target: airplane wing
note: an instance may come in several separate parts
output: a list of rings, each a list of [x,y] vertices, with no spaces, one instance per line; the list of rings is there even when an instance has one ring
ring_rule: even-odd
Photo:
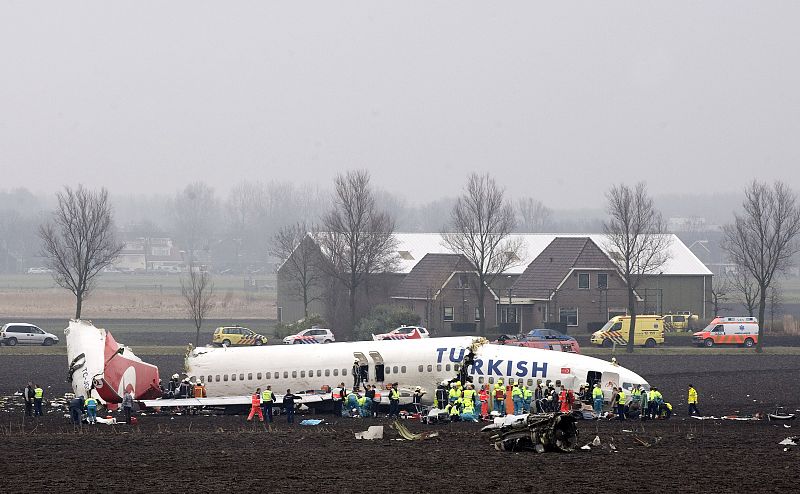
[[[139,402],[148,408],[158,408],[185,407],[189,406],[198,407],[244,406],[251,405],[251,396],[224,396],[222,397],[194,398],[180,398],[145,400],[139,400]],[[296,393],[302,400],[296,400],[294,404],[309,404],[320,403],[332,399],[331,393],[315,394]],[[274,407],[282,405],[283,395],[276,394]]]

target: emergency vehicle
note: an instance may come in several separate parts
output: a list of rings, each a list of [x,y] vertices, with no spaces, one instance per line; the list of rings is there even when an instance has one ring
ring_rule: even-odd
[[[693,334],[693,341],[695,345],[700,346],[712,347],[719,344],[731,344],[742,345],[746,347],[753,347],[758,341],[759,324],[757,318],[753,317],[717,317],[703,330]]]
[[[224,346],[241,345],[252,345],[259,346],[267,343],[267,337],[254,332],[247,328],[236,326],[230,326],[228,327],[220,327],[216,328],[213,334],[212,343],[218,345]]]
[[[610,348],[615,344],[621,346],[627,344],[630,326],[630,316],[616,316],[611,319],[599,330],[592,334],[590,342],[594,345]],[[652,348],[664,343],[664,331],[663,318],[658,315],[637,315],[634,337],[634,345]]]
[[[680,311],[674,314],[667,314],[663,315],[664,325],[667,331],[679,332],[686,331],[691,331],[695,327],[698,320],[698,316],[688,311]]]

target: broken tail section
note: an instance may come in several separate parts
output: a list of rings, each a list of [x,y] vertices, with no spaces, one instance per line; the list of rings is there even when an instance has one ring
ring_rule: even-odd
[[[90,321],[72,320],[64,331],[67,344],[68,379],[76,395],[87,396],[91,393],[96,397],[108,404],[116,404],[121,402],[125,391],[131,390],[135,400],[160,398],[159,376],[157,367],[142,361],[127,347],[116,342],[112,335],[104,329],[96,328]]]

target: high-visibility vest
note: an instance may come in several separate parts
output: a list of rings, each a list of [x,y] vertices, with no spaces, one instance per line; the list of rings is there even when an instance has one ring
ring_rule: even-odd
[[[512,397],[520,396],[521,397],[522,395],[522,391],[520,390],[518,386],[514,386],[512,390]]]
[[[505,390],[502,384],[503,383],[499,383],[495,385],[494,392],[494,397],[496,400],[500,400],[504,399],[505,395]]]
[[[271,390],[266,390],[262,392],[262,401],[267,402],[272,402],[273,400],[273,394]]]
[[[206,397],[206,393],[205,388],[203,385],[196,385],[194,388],[194,397],[197,398],[202,398]]]
[[[87,408],[92,408],[97,406],[97,401],[92,397],[87,397],[84,403]]]
[[[592,392],[592,396],[594,399],[601,398],[603,397],[603,393],[601,389],[599,387],[595,387]]]
[[[400,397],[400,392],[396,389],[392,388],[389,394],[390,400],[397,401],[399,401]]]
[[[258,393],[254,393],[251,397],[251,400],[252,406],[256,407],[260,406],[260,397]]]
[[[467,389],[463,391],[463,399],[465,403],[469,403],[474,402],[475,393],[475,389]]]
[[[381,395],[379,389],[378,390],[376,387],[374,396],[373,401],[380,402],[381,398]]]
[[[487,402],[489,397],[489,396],[488,392],[484,389],[482,389],[479,394],[479,398],[481,401],[482,402]]]
[[[39,387],[36,387],[34,391],[34,398],[39,399],[43,398],[43,389]]]
[[[698,399],[698,395],[696,390],[692,387],[690,387],[688,393],[688,404],[697,403]]]
[[[448,395],[449,401],[453,402],[459,398],[461,394],[455,387],[452,387],[449,392]]]
[[[620,390],[618,394],[617,400],[618,404],[625,404],[626,395],[625,395],[624,391]]]
[[[523,396],[525,400],[531,399],[532,395],[532,393],[529,388],[524,388],[523,391]]]
[[[654,400],[656,396],[656,392],[652,390],[651,389],[648,393],[648,401],[652,401]]]
[[[632,397],[633,400],[638,401],[638,398],[641,393],[641,392],[638,388],[634,388],[631,393]]]

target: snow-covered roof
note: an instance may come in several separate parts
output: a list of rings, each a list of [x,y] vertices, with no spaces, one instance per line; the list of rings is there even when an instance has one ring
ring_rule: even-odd
[[[413,268],[426,254],[431,253],[449,254],[453,252],[445,246],[440,233],[396,233],[397,246],[396,248],[398,260],[397,269],[398,273],[409,273]],[[560,234],[514,234],[509,236],[509,240],[520,240],[523,247],[519,255],[520,261],[505,272],[510,275],[521,274],[534,259],[557,237],[589,237],[608,254],[609,248],[606,236],[602,234]],[[671,240],[669,247],[669,258],[662,270],[664,275],[711,275],[712,273],[688,248],[677,236],[670,234]]]

